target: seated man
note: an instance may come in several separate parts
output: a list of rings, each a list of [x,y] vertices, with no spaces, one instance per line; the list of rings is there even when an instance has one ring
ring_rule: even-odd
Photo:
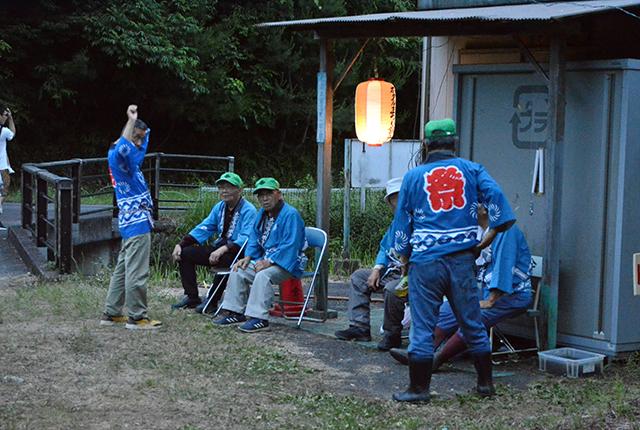
[[[183,289],[186,297],[179,303],[172,305],[173,309],[184,308],[195,308],[201,312],[203,306],[198,293],[196,277],[196,265],[212,267],[229,267],[249,236],[257,212],[256,208],[242,197],[243,183],[240,177],[236,173],[226,172],[216,181],[221,201],[215,205],[208,216],[174,247],[172,256],[174,261],[178,261]],[[224,290],[224,284],[218,289],[210,307],[217,310],[217,303]],[[200,246],[191,246],[197,244],[201,244],[217,233],[219,237],[212,245]]]
[[[482,252],[478,277],[482,284],[485,299],[480,301],[481,313],[483,323],[488,330],[494,325],[525,312],[532,304],[531,284],[530,275],[531,255],[526,241],[520,229],[515,225],[505,232],[497,234],[487,253]],[[444,302],[440,308],[439,318],[434,334],[434,348],[437,349],[447,337],[452,336],[434,355],[432,371],[436,371],[444,363],[467,349],[467,347],[449,302]],[[481,206],[478,210],[478,225],[485,230],[488,226],[487,211]],[[404,364],[409,364],[405,350],[392,349],[390,353],[397,360]]]
[[[395,297],[394,290],[401,280],[399,262],[392,256],[392,238],[389,229],[380,243],[380,248],[374,268],[370,270],[366,269],[357,270],[351,277],[351,287],[349,291],[348,314],[351,326],[347,329],[335,332],[335,336],[340,340],[371,341],[370,324],[370,304],[371,294],[375,292],[383,293],[386,308],[388,303],[387,296]],[[396,305],[400,318],[389,318],[386,309],[383,328],[385,332],[384,337],[378,344],[378,349],[385,351],[401,346],[402,316],[405,304],[401,303]],[[393,178],[387,182],[385,200],[395,212],[399,192],[402,182],[402,178]]]
[[[304,221],[297,210],[283,201],[278,181],[272,178],[263,178],[257,181],[255,189],[261,208],[255,221],[243,258],[237,261],[230,276],[222,307],[229,314],[213,323],[218,326],[227,326],[244,323],[239,327],[241,331],[252,333],[269,329],[268,315],[271,302],[274,296],[274,287],[289,279],[301,278],[307,259],[303,252],[307,246]]]

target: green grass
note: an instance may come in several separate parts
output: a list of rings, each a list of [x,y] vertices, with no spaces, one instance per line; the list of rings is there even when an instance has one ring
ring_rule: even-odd
[[[526,389],[514,390],[501,379],[495,399],[481,399],[473,394],[434,397],[429,406],[399,405],[387,399],[377,399],[365,393],[346,395],[338,389],[341,380],[317,367],[310,367],[304,344],[296,345],[292,332],[282,329],[265,336],[248,336],[237,331],[213,327],[211,321],[193,313],[170,311],[174,298],[162,295],[166,284],[151,280],[149,286],[150,316],[162,320],[166,327],[158,332],[131,332],[122,328],[105,328],[98,325],[110,276],[107,272],[92,278],[69,276],[61,281],[18,288],[15,295],[5,295],[0,303],[1,326],[0,359],[3,369],[0,382],[0,428],[93,428],[103,426],[119,428],[134,421],[145,428],[312,429],[592,429],[637,428],[640,421],[640,356],[636,354],[626,361],[608,365],[604,374],[576,379],[546,375]],[[22,378],[21,382],[4,376]]]

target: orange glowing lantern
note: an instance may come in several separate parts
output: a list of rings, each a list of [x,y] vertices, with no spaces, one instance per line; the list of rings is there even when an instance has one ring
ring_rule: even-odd
[[[370,78],[368,81],[360,83],[356,88],[355,115],[356,133],[359,140],[366,143],[370,146],[381,146],[382,143],[390,141],[393,137],[395,126],[395,116],[396,96],[395,87],[390,83],[378,78]]]

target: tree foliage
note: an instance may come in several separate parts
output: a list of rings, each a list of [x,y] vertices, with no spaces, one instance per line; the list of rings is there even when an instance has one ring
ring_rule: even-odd
[[[247,177],[276,176],[288,185],[316,170],[316,75],[318,71],[318,45],[311,33],[293,33],[280,28],[256,28],[256,23],[323,17],[412,10],[415,2],[404,0],[266,0],[259,2],[245,0],[111,0],[25,0],[5,4],[0,19],[3,30],[0,37],[0,100],[14,110],[18,132],[8,151],[15,169],[25,162],[105,156],[109,142],[115,139],[126,119],[126,106],[131,103],[139,104],[141,117],[152,129],[149,151],[236,156],[239,173]],[[397,87],[399,104],[396,137],[413,138],[419,89],[420,43],[412,39],[387,39],[370,42],[335,94],[334,123],[334,164],[341,167],[343,139],[353,137],[353,97],[357,83],[373,75],[375,63],[379,74]],[[365,40],[342,40],[335,43],[336,76],[340,76]]]

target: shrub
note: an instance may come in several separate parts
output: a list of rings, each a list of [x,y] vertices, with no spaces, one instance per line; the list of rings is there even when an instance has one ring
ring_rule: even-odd
[[[350,226],[350,256],[361,260],[362,264],[368,266],[373,265],[379,248],[379,243],[393,220],[393,214],[390,208],[383,200],[385,190],[369,188],[366,192],[366,202],[365,211],[361,210],[359,191],[352,191]],[[161,220],[175,227],[154,235],[153,255],[157,256],[154,265],[162,265],[171,262],[171,253],[174,246],[208,215],[213,207],[220,200],[216,192],[201,192],[197,202],[190,210],[177,212],[166,212]],[[333,190],[331,194],[329,245],[330,261],[343,257],[344,249],[343,237],[344,225],[344,190]],[[298,209],[307,226],[316,226],[316,218],[317,192],[311,179],[295,184],[302,187],[282,193],[286,202]],[[244,197],[258,208],[257,199],[249,192],[245,192]]]

